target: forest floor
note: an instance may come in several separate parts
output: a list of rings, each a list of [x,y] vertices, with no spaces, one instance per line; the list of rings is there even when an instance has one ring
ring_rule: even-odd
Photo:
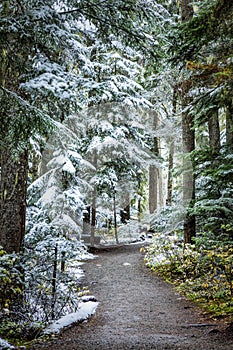
[[[95,252],[98,257],[84,264],[85,276],[85,284],[89,287],[91,294],[95,295],[99,303],[96,314],[87,322],[70,327],[57,336],[45,342],[38,340],[32,345],[31,350],[77,350],[81,349],[92,350],[120,350],[129,349],[184,350],[233,350],[233,344],[232,329],[223,321],[215,320],[204,314],[196,306],[176,292],[173,287],[164,281],[144,265],[139,245],[130,245],[119,247],[102,249]]]

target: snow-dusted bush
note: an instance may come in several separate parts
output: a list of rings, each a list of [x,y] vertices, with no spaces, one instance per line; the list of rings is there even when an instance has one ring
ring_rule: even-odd
[[[80,280],[82,273],[80,262],[90,257],[84,245],[80,241],[82,225],[82,214],[84,207],[83,199],[80,190],[79,168],[83,158],[77,153],[74,142],[75,135],[66,128],[66,134],[59,132],[52,136],[49,143],[47,143],[42,165],[43,174],[28,187],[27,230],[24,243],[25,283],[25,296],[29,314],[33,320],[47,321],[76,310],[81,292]]]
[[[152,268],[160,265],[167,264],[175,263],[180,261],[184,251],[184,248],[182,240],[176,232],[172,233],[156,232],[153,237],[151,244],[146,250],[145,261],[146,259],[146,264]]]
[[[83,292],[80,278],[84,275],[81,266],[83,260],[93,257],[86,251],[85,246],[75,238],[68,240],[64,237],[59,237],[59,233],[54,230],[47,234],[45,238],[36,240],[36,235],[33,242],[32,237],[25,241],[25,252],[24,256],[25,274],[25,295],[28,311],[33,321],[48,321],[59,317],[67,313],[76,311],[81,296]]]

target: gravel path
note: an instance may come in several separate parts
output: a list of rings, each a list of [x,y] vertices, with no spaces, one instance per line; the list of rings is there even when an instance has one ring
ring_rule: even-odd
[[[86,285],[90,288],[91,294],[95,295],[99,303],[95,316],[86,323],[72,326],[57,337],[44,343],[38,341],[30,349],[37,350],[74,350],[78,349],[95,350],[153,349],[160,350],[170,349],[179,350],[228,350],[233,349],[233,340],[230,334],[222,332],[222,325],[205,318],[194,305],[175,292],[173,288],[146,268],[143,263],[143,257],[137,245],[131,245],[117,248],[98,251],[98,257],[84,265]]]

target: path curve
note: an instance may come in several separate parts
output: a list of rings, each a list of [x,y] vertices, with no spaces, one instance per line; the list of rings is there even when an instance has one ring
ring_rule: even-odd
[[[194,305],[176,293],[172,287],[145,267],[143,263],[143,257],[137,245],[132,245],[98,251],[98,257],[92,261],[87,262],[84,266],[86,283],[99,302],[98,308],[94,317],[86,323],[73,326],[54,339],[44,343],[37,342],[32,346],[32,350],[93,350],[103,350],[150,349],[163,350],[167,349],[178,350],[233,350],[233,339],[220,332],[222,326],[204,317]]]

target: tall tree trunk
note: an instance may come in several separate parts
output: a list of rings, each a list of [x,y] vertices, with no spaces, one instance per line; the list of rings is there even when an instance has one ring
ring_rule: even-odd
[[[158,176],[159,174],[158,181],[158,205],[160,208],[164,206],[164,202],[163,189],[163,169],[159,168],[161,169],[158,169]]]
[[[149,211],[151,214],[157,209],[158,203],[158,182],[159,172],[158,168],[154,165],[150,165],[149,168]],[[159,153],[159,145],[158,138],[154,136],[153,145],[153,146],[151,150],[153,154],[157,156]],[[156,130],[158,123],[158,118],[156,114],[154,115],[153,126],[153,130]]]
[[[168,165],[168,170],[167,187],[167,195],[166,204],[170,206],[172,202],[173,184],[173,180],[172,171],[174,163],[174,140],[171,140],[169,147]]]
[[[152,214],[157,209],[158,205],[158,169],[156,166],[152,165],[150,165],[149,168],[149,212]]]
[[[168,165],[168,169],[167,188],[167,196],[166,203],[167,205],[171,205],[172,201],[173,187],[173,179],[172,172],[174,164],[174,157],[175,145],[175,141],[173,137],[171,135],[169,147]],[[172,105],[173,103],[172,111],[172,115],[174,118],[177,112],[177,105],[178,91],[178,87],[176,84],[173,91],[173,98]]]
[[[51,283],[52,285],[52,298],[51,311],[51,315],[52,319],[55,319],[55,309],[56,301],[57,283],[57,276],[58,258],[58,246],[56,243],[54,250],[54,254],[53,267],[52,279]]]
[[[90,243],[91,247],[94,247],[95,241],[95,236],[96,218],[96,199],[97,193],[96,188],[94,188],[92,194],[91,214],[91,230]],[[92,163],[96,170],[97,168],[97,153],[98,152],[94,151],[93,156],[93,163]]]
[[[182,85],[182,107],[183,111],[182,114],[182,137],[183,145],[184,159],[189,154],[195,149],[195,140],[194,123],[193,116],[185,110],[190,102],[190,97],[189,99],[188,94],[190,87],[190,82],[184,81]],[[195,183],[193,177],[193,173],[192,169],[186,169],[187,161],[184,168],[183,177],[183,201],[185,206],[189,205],[191,199],[191,206],[195,198]],[[191,243],[193,238],[196,233],[195,216],[187,214],[184,220],[184,243]],[[193,13],[192,0],[181,0],[181,19],[183,23],[193,18]]]
[[[96,199],[95,194],[94,194],[92,202],[91,213],[91,230],[90,243],[91,247],[94,247],[95,241],[95,235],[96,219]]]
[[[182,117],[182,128],[183,150],[184,154],[183,179],[183,200],[185,208],[192,206],[195,199],[195,182],[193,176],[193,171],[192,162],[187,159],[187,157],[195,148],[195,137],[194,124],[193,117],[187,112],[183,110]],[[184,243],[192,243],[192,239],[195,237],[196,231],[195,216],[187,213],[184,220]],[[187,94],[188,90],[186,86],[184,86],[183,91],[183,109],[188,105],[188,99],[184,96]]]
[[[117,220],[116,205],[116,192],[114,189],[113,202],[113,206],[114,222],[114,230],[115,234],[116,244],[119,244],[118,234],[117,227]]]
[[[192,206],[195,199],[195,183],[193,177],[193,169],[190,163],[186,158],[188,154],[194,150],[194,133],[191,129],[191,124],[193,127],[193,121],[188,114],[183,115],[183,144],[184,154],[183,177],[183,200],[184,206],[186,210]],[[196,227],[195,216],[188,213],[187,212],[184,221],[184,243],[192,243],[192,239],[195,237],[196,231]]]
[[[212,149],[214,153],[219,152],[220,148],[220,128],[219,124],[218,111],[216,111],[211,117],[208,121],[209,142],[209,144]]]
[[[28,155],[26,151],[21,153],[21,155],[15,160],[7,150],[2,150],[0,154],[1,160],[0,206],[0,246],[1,244],[7,253],[18,252],[21,250],[25,233],[26,198],[28,165]]]
[[[17,31],[13,32],[6,32],[1,36],[0,45],[0,79],[1,97],[0,106],[1,110],[0,115],[1,133],[0,137],[1,141],[0,150],[0,238],[0,244],[8,253],[17,252],[21,250],[25,232],[26,196],[28,165],[28,155],[26,151],[22,152],[17,158],[13,157],[10,150],[13,147],[6,148],[9,141],[8,137],[12,137],[8,124],[14,123],[18,118],[11,101],[9,104],[8,96],[5,101],[2,89],[6,89],[18,95],[18,87],[20,83],[20,77],[24,74],[25,64],[29,54],[28,51],[23,53],[21,45],[22,41]],[[17,18],[21,10],[16,6],[11,6],[9,1],[1,1],[1,14],[5,19],[10,16]]]

